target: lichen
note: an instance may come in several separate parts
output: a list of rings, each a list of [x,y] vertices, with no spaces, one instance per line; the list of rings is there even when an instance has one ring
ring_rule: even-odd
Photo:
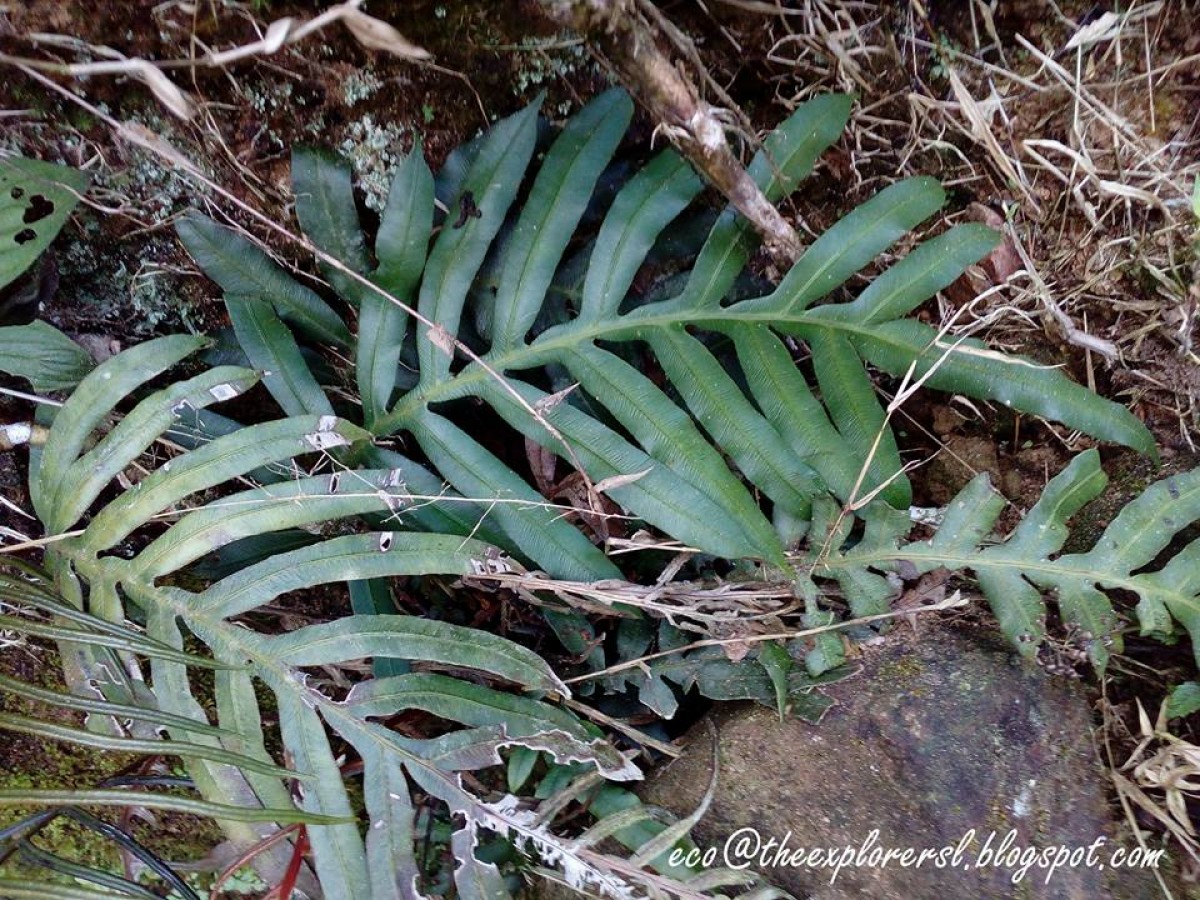
[[[383,82],[379,79],[371,68],[366,67],[353,70],[342,84],[343,99],[346,106],[353,106],[371,97],[383,86]]]
[[[341,154],[350,161],[355,171],[357,183],[364,193],[364,202],[369,208],[381,212],[386,202],[393,169],[398,165],[405,153],[405,127],[399,123],[377,124],[373,116],[365,115],[347,125],[344,137],[338,148]]]
[[[544,84],[553,84],[571,78],[584,68],[594,64],[589,61],[582,42],[562,46],[562,42],[569,36],[565,34],[556,36],[549,44],[555,48],[553,53],[542,48],[549,43],[543,40],[527,38],[521,42],[521,62],[514,74],[514,91],[519,96],[526,96],[530,89],[538,89]],[[560,115],[566,116],[571,110],[571,103],[564,101],[553,111]]]

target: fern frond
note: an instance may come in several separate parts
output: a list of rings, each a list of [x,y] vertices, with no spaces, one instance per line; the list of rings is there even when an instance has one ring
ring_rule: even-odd
[[[678,540],[724,558],[757,557],[784,566],[784,543],[801,533],[815,499],[830,491],[843,501],[881,489],[885,501],[903,508],[912,496],[866,364],[902,377],[911,370],[937,388],[989,399],[1152,453],[1150,434],[1131,414],[1047,368],[988,350],[977,341],[948,341],[906,315],[990,251],[997,236],[980,225],[960,225],[917,246],[847,302],[828,302],[847,282],[942,206],[945,194],[931,178],[908,179],[883,190],[820,236],[774,290],[763,296],[726,301],[752,250],[751,232],[730,210],[719,216],[681,290],[661,300],[641,296],[634,279],[652,249],[702,189],[699,179],[674,152],[661,153],[620,188],[589,248],[574,307],[536,334],[533,326],[550,307],[556,274],[575,270],[566,248],[615,149],[631,107],[623,94],[609,91],[584,109],[550,144],[520,211],[510,211],[536,142],[535,106],[496,125],[477,142],[465,168],[447,181],[455,193],[425,255],[434,182],[418,153],[401,165],[375,245],[378,267],[369,272],[362,234],[354,231],[346,167],[322,153],[297,152],[293,171],[301,223],[345,268],[330,267],[331,282],[360,313],[357,359],[367,427],[376,435],[410,433],[437,472],[463,495],[537,499],[525,480],[446,418],[447,402],[481,399],[522,434],[586,472],[593,482],[645,472],[606,491],[620,506]],[[243,241],[230,243],[223,229],[194,216],[180,234],[207,272],[224,287],[239,339],[256,364],[268,362],[260,347],[279,347],[269,361],[279,374],[268,385],[289,413],[325,410],[317,385],[286,335],[255,335],[297,292],[276,268],[253,295],[237,272],[270,268],[269,260]],[[807,102],[769,138],[751,171],[772,199],[791,192],[842,129],[849,114],[849,98],[829,96]],[[614,576],[611,566],[559,518],[496,510],[489,514],[514,552],[555,576],[584,579]],[[454,339],[475,340],[462,325],[472,297],[485,304],[479,358],[455,361]],[[415,347],[416,385],[393,397],[407,327]],[[801,337],[811,349],[818,393],[804,381],[784,341]],[[651,350],[666,383],[661,386],[628,360],[640,346]],[[546,388],[545,370],[566,374],[577,390],[563,401]],[[766,518],[750,488],[772,502],[774,525]],[[718,337],[735,352],[731,359],[713,351]]]
[[[1194,648],[1200,645],[1200,541],[1193,540],[1178,550],[1160,569],[1146,570],[1181,532],[1200,519],[1200,469],[1159,480],[1126,505],[1087,552],[1061,554],[1070,519],[1105,488],[1107,481],[1095,449],[1082,453],[1047,485],[1040,499],[1008,537],[994,542],[990,533],[1006,501],[992,487],[986,472],[973,480],[952,500],[934,538],[930,542],[902,543],[910,525],[900,516],[868,526],[865,538],[849,549],[841,549],[848,534],[845,529],[828,533],[823,554],[818,547],[802,558],[814,575],[837,578],[849,594],[868,582],[883,587],[882,569],[925,572],[938,568],[973,572],[1008,638],[1026,657],[1034,657],[1045,635],[1046,594],[1052,595],[1066,624],[1074,630],[1096,668],[1102,671],[1112,653],[1122,650],[1120,618],[1105,590],[1125,590],[1140,598],[1135,612],[1143,634],[1168,637],[1177,621],[1191,636]]]
[[[45,573],[28,567],[0,579],[7,600],[28,612],[0,623],[59,643],[78,670],[77,684],[98,687],[102,696],[79,697],[39,690],[35,699],[90,715],[111,727],[82,729],[9,714],[0,715],[0,727],[100,749],[179,756],[205,799],[158,794],[141,804],[218,816],[233,835],[251,843],[262,823],[307,822],[320,879],[329,897],[410,896],[414,884],[395,882],[392,872],[413,874],[411,782],[467,815],[471,833],[482,822],[517,828],[460,785],[456,772],[498,765],[509,748],[526,747],[563,763],[584,763],[614,780],[640,777],[637,769],[596,731],[544,700],[503,693],[502,684],[549,696],[570,694],[544,660],[523,646],[476,629],[403,615],[358,615],[281,634],[258,633],[245,617],[289,592],[331,583],[431,574],[475,576],[497,562],[493,547],[461,536],[403,531],[397,519],[413,502],[404,468],[346,470],[332,458],[370,435],[334,415],[302,415],[231,431],[171,460],[100,508],[83,529],[48,548]],[[57,415],[31,474],[47,521],[66,529],[93,505],[108,482],[188,412],[235,396],[258,379],[251,371],[220,366],[146,396],[89,450],[89,439],[122,397],[105,386],[129,395],[204,345],[198,338],[170,337],[149,342],[106,361],[89,374]],[[241,567],[199,589],[179,587],[181,573],[192,564],[237,541],[373,513],[394,528],[317,539]],[[494,687],[423,672],[372,682],[342,701],[326,695],[305,670],[379,656],[475,672]],[[365,768],[365,800],[372,824],[364,841],[326,729],[331,729],[359,753]],[[402,737],[374,720],[424,707],[463,728],[429,741]],[[224,487],[269,464],[334,463],[333,471],[231,492]],[[269,688],[278,707],[289,768],[283,768],[268,750],[255,682]],[[197,698],[189,671],[198,666],[214,669],[215,723]],[[129,557],[110,553],[133,533],[165,517],[173,523]],[[129,802],[131,795],[112,790],[72,793],[73,802],[100,805]],[[52,808],[64,798],[44,791],[0,795],[0,804],[23,802]],[[457,875],[465,891],[488,867],[466,866]],[[134,609],[145,616],[145,633],[127,627]],[[185,634],[204,646],[205,656],[185,649]],[[303,796],[302,810],[292,808],[291,783]],[[121,723],[140,723],[129,735]]]

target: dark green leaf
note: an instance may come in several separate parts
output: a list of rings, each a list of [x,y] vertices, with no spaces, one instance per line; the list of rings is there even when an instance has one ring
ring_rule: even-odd
[[[237,231],[221,226],[198,214],[191,214],[177,222],[177,231],[186,248],[207,275],[219,284],[228,293],[269,303],[279,315],[316,340],[338,346],[349,346],[350,336],[345,325],[333,309],[312,290],[303,286],[287,275],[257,246]]]
[[[0,371],[29,380],[34,390],[40,392],[49,392],[69,389],[75,386],[96,364],[85,350],[56,328],[42,321],[36,321],[27,325],[6,327],[0,327]]]

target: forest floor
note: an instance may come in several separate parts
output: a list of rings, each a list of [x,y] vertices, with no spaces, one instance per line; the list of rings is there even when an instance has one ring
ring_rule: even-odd
[[[1194,344],[1200,296],[1200,253],[1191,195],[1200,170],[1200,32],[1187,25],[1200,11],[1186,0],[1131,4],[1123,13],[1107,13],[1088,2],[982,2],[838,3],[822,0],[661,0],[658,8],[692,40],[696,56],[712,79],[708,100],[738,105],[747,149],[802,100],[825,91],[851,92],[857,97],[850,127],[783,211],[807,240],[899,177],[933,175],[949,188],[951,201],[934,229],[962,220],[984,221],[1007,235],[999,251],[919,312],[923,319],[1065,368],[1075,379],[1128,406],[1154,431],[1168,472],[1200,464],[1200,347]],[[223,305],[174,237],[173,221],[190,207],[239,222],[297,270],[312,271],[311,263],[188,175],[120,137],[109,121],[143,128],[241,201],[275,221],[291,222],[289,152],[297,143],[325,146],[353,161],[365,215],[379,211],[390,170],[418,139],[435,171],[449,151],[544,92],[543,110],[560,121],[610,82],[579,41],[540,18],[536,1],[374,0],[365,8],[433,55],[425,62],[368,50],[336,22],[299,42],[216,68],[186,65],[208,52],[252,44],[282,17],[311,18],[322,5],[278,2],[128,2],[103,6],[81,0],[29,0],[0,6],[0,149],[89,169],[95,187],[58,244],[58,292],[42,297],[45,318],[110,350],[161,333],[225,326]],[[923,463],[912,477],[920,506],[942,504],[976,471],[990,471],[1019,515],[1070,457],[1093,442],[1057,426],[927,393],[906,405],[897,424],[906,458]],[[1153,716],[1169,686],[1193,675],[1190,650],[1142,641],[1131,633],[1097,716],[1126,749],[1137,743],[1137,700]],[[124,58],[180,62],[164,71],[191,98],[196,114],[186,121],[174,115],[146,84],[124,75],[42,76],[84,100],[79,103],[17,67],[17,59],[73,65]],[[1086,512],[1098,526],[1161,472],[1132,453],[1102,450],[1120,496]],[[639,114],[619,153],[644,158],[654,138],[654,122]],[[5,494],[21,506],[20,468],[11,457],[0,465]],[[9,744],[0,754],[0,771],[29,766],[38,753]],[[1176,736],[1200,744],[1200,721],[1176,721]],[[2,668],[23,678],[30,661],[5,650]],[[0,322],[11,311],[0,295]]]

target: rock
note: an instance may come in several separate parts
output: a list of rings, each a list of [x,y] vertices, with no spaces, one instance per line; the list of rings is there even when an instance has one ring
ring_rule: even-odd
[[[945,505],[979,472],[988,472],[994,485],[1005,487],[1004,473],[995,442],[989,438],[952,434],[943,439],[944,449],[925,467],[923,484],[930,502],[939,505]]]
[[[1102,837],[1092,857],[1108,865],[1114,846],[1114,823],[1106,800],[1106,780],[1093,749],[1091,709],[1082,685],[1022,666],[1002,640],[975,631],[901,629],[864,653],[862,674],[825,690],[840,701],[818,726],[779,718],[761,707],[723,707],[712,718],[719,732],[720,779],[711,808],[693,833],[700,847],[723,849],[730,834],[761,843],[785,841],[790,853],[801,848],[826,848],[941,849],[952,866],[848,865],[833,878],[832,869],[789,865],[757,869],[796,897],[832,898],[1085,898],[1157,896],[1151,871],[1063,865],[1048,878],[1046,868],[1033,868],[1014,886],[1012,869],[975,865],[985,847],[996,852],[1010,832],[1007,848],[1082,848],[1077,861]],[[644,790],[645,800],[684,816],[696,808],[710,780],[711,756],[707,727],[688,736],[692,751],[654,775]]]

